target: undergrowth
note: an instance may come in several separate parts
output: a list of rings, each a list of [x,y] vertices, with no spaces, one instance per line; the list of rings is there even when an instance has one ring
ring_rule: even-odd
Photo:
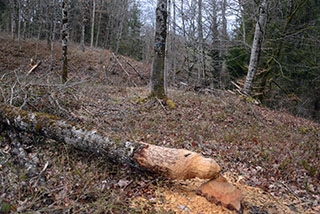
[[[70,65],[70,79],[64,86],[58,83],[59,78],[58,74],[59,66],[57,61],[53,72],[48,71],[46,63],[28,77],[25,71],[29,69],[25,58],[33,56],[25,48],[22,57],[18,58],[7,53],[5,62],[16,62],[17,64],[1,64],[1,102],[17,106],[29,111],[37,111],[55,115],[71,121],[101,130],[107,134],[111,140],[118,141],[133,140],[171,147],[188,149],[216,159],[226,173],[227,171],[241,175],[245,184],[258,187],[274,195],[286,196],[289,192],[309,206],[316,206],[320,196],[320,143],[320,124],[282,112],[273,111],[225,91],[216,90],[212,93],[202,94],[180,88],[175,88],[168,91],[169,99],[165,101],[148,99],[149,93],[144,81],[132,72],[129,77],[115,64],[111,73],[105,73],[100,69],[105,61],[101,59],[101,50],[92,50],[90,54],[74,51],[70,58],[70,62],[78,62]],[[162,180],[133,172],[126,166],[117,166],[65,145],[60,142],[56,142],[26,133],[20,133],[1,123],[0,176],[1,183],[0,202],[2,213],[7,211],[25,213],[31,212],[46,213],[158,213],[162,210],[155,210],[155,203],[158,203],[156,185],[164,185]],[[145,203],[132,206],[132,200],[139,195],[148,199]],[[40,56],[45,60],[48,54],[43,47]],[[90,66],[85,59],[91,55]],[[32,166],[33,172],[25,164]],[[141,72],[145,77],[149,74]]]

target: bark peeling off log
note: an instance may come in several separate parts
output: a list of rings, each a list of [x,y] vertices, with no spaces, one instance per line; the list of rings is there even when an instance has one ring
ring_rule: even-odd
[[[106,134],[93,129],[89,129],[80,125],[69,122],[55,116],[43,113],[28,112],[12,106],[0,104],[0,122],[4,123],[18,129],[53,139],[60,142],[64,142],[79,149],[101,155],[113,162],[127,164],[131,166],[158,173],[170,178],[179,179],[185,179],[197,177],[205,179],[215,179],[220,173],[221,167],[212,159],[203,157],[199,154],[187,150],[162,147],[144,143],[130,142],[117,143],[109,140]]]

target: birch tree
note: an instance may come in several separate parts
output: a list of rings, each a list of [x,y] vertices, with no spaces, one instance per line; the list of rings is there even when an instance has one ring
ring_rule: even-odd
[[[93,0],[92,10],[92,14],[91,27],[91,33],[90,44],[90,48],[93,48],[94,34],[95,18],[96,8],[96,4],[95,0]],[[100,19],[98,20],[101,20],[101,16]],[[98,34],[97,37],[98,39]]]
[[[171,47],[172,61],[172,82],[175,83],[176,79],[176,44],[175,46],[176,38],[176,5],[175,0],[172,0],[173,15],[172,26],[172,30],[173,30],[172,34],[172,38],[171,43],[172,43]]]
[[[163,99],[162,98],[166,97],[165,84],[164,72],[165,66],[165,51],[167,32],[167,0],[157,0],[156,17],[156,28],[154,44],[154,53],[151,77],[151,96]]]
[[[89,9],[89,6],[87,1],[83,0],[81,2],[81,11],[82,15],[81,28],[81,34],[80,47],[83,52],[85,51],[85,28],[86,24],[88,21],[87,13]]]
[[[228,40],[227,25],[227,0],[222,0],[221,5],[221,12],[222,26],[220,38],[220,48],[219,57],[222,61],[221,66],[219,78],[219,87],[224,90],[227,85],[229,80],[229,73],[227,68],[226,61],[225,57],[227,53],[227,44]]]
[[[61,77],[62,83],[65,83],[67,81],[68,71],[68,67],[67,69],[68,63],[67,57],[68,37],[68,0],[63,0],[62,3],[62,51],[63,59],[62,72]]]
[[[205,78],[205,72],[204,55],[204,47],[203,31],[203,27],[202,22],[203,24],[202,17],[202,0],[198,0],[198,38],[198,82],[200,82],[200,77]]]
[[[265,31],[267,18],[268,2],[268,0],[263,0],[259,8],[259,17],[257,22],[255,28],[254,38],[251,50],[251,54],[250,59],[248,71],[246,78],[246,79],[243,90],[244,93],[250,95],[253,79],[257,70],[261,48]]]

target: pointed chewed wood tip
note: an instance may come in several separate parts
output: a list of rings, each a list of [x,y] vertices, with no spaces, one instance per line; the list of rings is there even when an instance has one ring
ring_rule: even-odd
[[[230,183],[221,175],[220,176],[213,180],[211,180],[201,185],[197,191],[195,192],[199,195],[203,196],[209,201],[217,205],[221,205],[231,210],[237,211],[238,213],[242,213],[242,209],[241,204],[243,197],[241,192],[237,187]]]

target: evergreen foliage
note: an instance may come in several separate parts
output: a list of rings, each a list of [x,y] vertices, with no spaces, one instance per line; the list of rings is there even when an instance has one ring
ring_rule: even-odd
[[[256,93],[261,101],[268,106],[278,109],[285,108],[297,115],[316,119],[320,118],[319,108],[320,94],[320,75],[319,70],[320,54],[319,50],[320,12],[320,3],[316,0],[305,0],[291,1],[287,0],[285,1],[271,1],[271,5],[269,11],[269,17],[259,68],[259,72],[254,81]],[[248,60],[245,48],[234,48],[229,51],[228,60],[228,65],[233,78],[240,78],[239,74],[243,74],[246,70],[246,63]],[[252,27],[254,20],[245,15],[245,29],[246,40],[248,44],[252,44]],[[236,38],[242,37],[242,24],[237,30]],[[244,11],[250,11],[250,8],[244,8]]]

